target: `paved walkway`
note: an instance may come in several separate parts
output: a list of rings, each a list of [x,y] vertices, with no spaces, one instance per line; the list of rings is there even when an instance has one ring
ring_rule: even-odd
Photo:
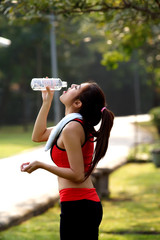
[[[98,167],[103,167],[112,168],[120,161],[126,161],[126,157],[128,156],[129,151],[131,147],[139,143],[151,142],[152,141],[152,137],[148,132],[137,126],[133,123],[139,122],[143,122],[151,120],[150,119],[149,115],[145,114],[145,115],[132,116],[120,117],[116,117],[114,121],[114,125],[111,132],[111,135],[107,152],[104,158],[105,159],[102,159],[98,165]]]
[[[31,174],[23,173],[20,170],[20,166],[23,162],[28,161],[41,160],[52,164],[50,157],[49,152],[44,152],[44,148],[36,148],[36,149],[11,157],[0,160],[0,230],[8,227],[34,215],[44,210],[49,206],[53,204],[58,198],[58,192],[57,177],[54,175],[43,170],[38,170]],[[115,123],[111,135],[109,147],[106,155],[101,161],[98,165],[98,167],[102,167],[113,168],[117,163],[121,162],[125,162],[130,148],[136,142],[146,142],[151,141],[151,137],[148,133],[143,131],[140,128],[138,131],[132,123],[136,121],[148,121],[148,115],[141,115],[136,118],[136,120],[134,116],[124,117],[119,117],[115,118]]]

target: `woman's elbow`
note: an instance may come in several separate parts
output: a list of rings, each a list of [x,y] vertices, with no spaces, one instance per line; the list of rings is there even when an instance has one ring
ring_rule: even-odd
[[[74,178],[74,182],[77,183],[82,183],[83,182],[85,178],[84,174],[75,174]]]
[[[39,141],[37,139],[33,138],[32,139],[33,142],[37,142],[38,144]]]
[[[32,141],[35,142],[41,142],[40,138],[36,137],[37,136],[32,135]]]

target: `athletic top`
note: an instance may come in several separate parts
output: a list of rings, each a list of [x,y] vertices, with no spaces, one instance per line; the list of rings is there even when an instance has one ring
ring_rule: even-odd
[[[54,163],[59,167],[70,168],[70,167],[66,150],[61,148],[57,145],[58,136],[55,142],[50,151],[51,157]],[[89,168],[92,161],[93,154],[94,148],[94,143],[90,139],[86,139],[84,144],[82,146],[82,151],[83,155],[84,163],[85,172],[87,172]],[[75,121],[79,122],[84,128],[83,124],[83,121],[79,119],[75,119],[70,121]],[[61,131],[62,132],[63,128]]]
[[[66,188],[59,191],[60,197],[60,202],[69,201],[75,201],[85,199],[93,201],[100,202],[100,200],[97,193],[95,188]],[[58,167],[69,168],[70,168],[70,165],[68,159],[66,150],[59,147],[57,144],[58,137],[59,137],[63,129],[62,129],[55,142],[52,147],[50,152],[52,160]],[[85,172],[87,172],[89,168],[92,161],[93,154],[94,150],[94,147],[93,138],[88,139],[87,136],[86,137],[85,142],[82,146],[82,151],[83,155]],[[75,119],[70,121],[76,121],[80,123],[83,127],[84,129],[83,121],[79,119]],[[86,131],[85,134],[86,135]]]

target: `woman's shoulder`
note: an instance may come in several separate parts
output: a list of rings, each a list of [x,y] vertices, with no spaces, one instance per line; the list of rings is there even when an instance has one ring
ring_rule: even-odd
[[[83,145],[85,141],[86,135],[85,137],[85,132],[83,126],[77,121],[72,121],[68,123],[64,128],[62,132],[62,138],[68,140],[66,141],[70,140],[74,143],[75,143],[80,141],[81,145]]]
[[[83,130],[83,126],[82,126],[81,122],[80,122],[76,120],[74,120],[70,121],[65,127],[64,126],[63,133],[67,134],[66,133],[72,134],[71,133],[75,132],[75,133]]]

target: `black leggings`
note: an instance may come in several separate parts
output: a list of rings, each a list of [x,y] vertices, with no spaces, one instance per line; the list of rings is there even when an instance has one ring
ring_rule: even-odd
[[[97,202],[89,200],[78,200],[76,201],[71,201],[61,202],[60,229],[60,239],[63,240],[98,240],[99,226],[101,222],[103,213],[102,211],[102,207],[101,202]]]

